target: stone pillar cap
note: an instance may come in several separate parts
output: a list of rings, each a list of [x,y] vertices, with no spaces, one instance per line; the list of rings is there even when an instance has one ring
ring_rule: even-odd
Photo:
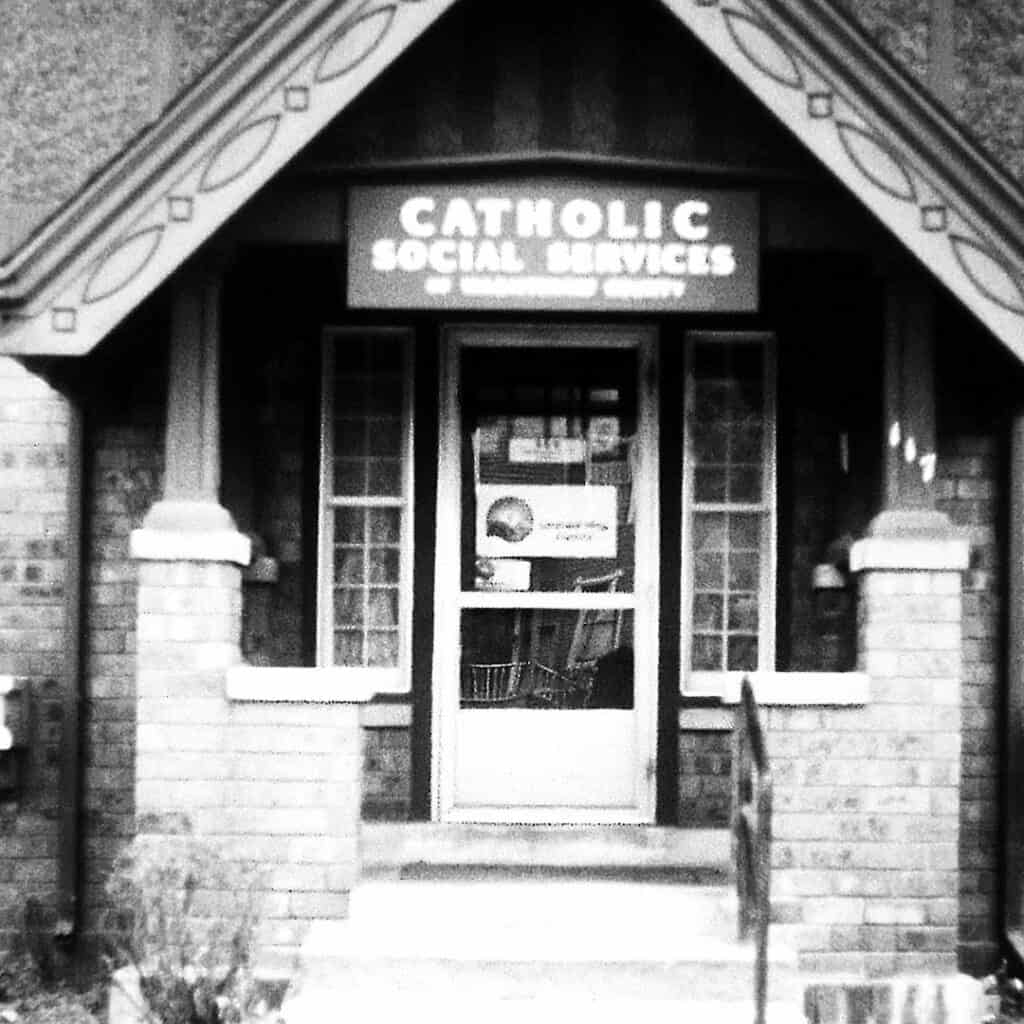
[[[963,531],[952,524],[944,513],[932,509],[884,510],[871,521],[864,537],[853,544],[850,554],[850,567],[853,572],[873,570],[950,572],[966,570],[969,566],[970,543]]]
[[[156,561],[193,561],[230,562],[245,566],[249,564],[252,556],[251,538],[239,532],[230,513],[216,501],[189,499],[165,499],[155,503],[146,516],[141,528],[133,530],[130,537],[130,553],[134,559]]]

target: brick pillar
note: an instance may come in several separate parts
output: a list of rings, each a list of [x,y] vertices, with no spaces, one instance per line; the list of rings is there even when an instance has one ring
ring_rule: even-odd
[[[773,857],[773,911],[780,936],[797,949],[804,970],[872,977],[919,973],[943,974],[955,971],[957,962],[960,711],[961,572],[967,565],[967,542],[946,537],[870,537],[854,545],[850,564],[860,575],[859,667],[869,690],[863,703],[831,706],[766,708],[768,745],[776,786]]]
[[[173,314],[164,492],[131,539],[132,555],[138,560],[136,813],[138,832],[160,835],[188,833],[217,840],[231,856],[255,861],[265,869],[260,957],[265,967],[289,967],[311,919],[344,916],[358,867],[358,828],[360,808],[360,727],[358,703],[340,700],[334,687],[316,687],[317,670],[242,669],[241,662],[241,567],[249,562],[251,545],[219,502],[220,450],[218,396],[219,296],[216,276],[192,272],[179,281]],[[232,690],[231,670],[260,673],[258,680]]]
[[[254,699],[229,699],[228,675],[240,662],[241,595],[240,568],[235,563],[201,560],[141,561],[139,568],[138,667],[136,801],[138,832],[157,835],[192,834],[217,840],[231,855],[258,862],[265,871],[260,959],[264,967],[289,969],[311,919],[344,917],[349,893],[357,877],[361,766],[359,706],[323,697],[309,704],[295,699],[296,679],[315,670],[286,670],[274,694],[274,670],[250,670],[271,677],[270,693]]]
[[[958,851],[960,806],[962,575],[968,564],[968,542],[947,529],[943,532],[895,535],[873,534],[854,545],[850,566],[860,574],[859,665],[871,678],[871,712],[880,751],[885,751],[900,771],[875,791],[878,819],[895,855],[876,897],[865,901],[865,924],[880,926],[874,941],[886,943],[896,971],[955,972],[957,965],[959,893]],[[869,783],[875,767],[871,761],[863,766]]]

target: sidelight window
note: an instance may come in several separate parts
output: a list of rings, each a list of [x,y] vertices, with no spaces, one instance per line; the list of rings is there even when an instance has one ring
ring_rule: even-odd
[[[683,487],[683,665],[688,692],[714,692],[719,687],[720,674],[774,669],[775,519],[775,436],[774,337],[766,333],[692,333],[686,341],[684,482]]]
[[[411,338],[405,330],[339,329],[326,332],[323,348],[323,366],[319,554],[318,664],[350,669],[371,679],[379,692],[408,690],[411,617],[411,503],[412,497]]]

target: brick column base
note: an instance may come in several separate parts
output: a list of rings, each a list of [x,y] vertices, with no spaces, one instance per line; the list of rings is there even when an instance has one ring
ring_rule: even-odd
[[[357,876],[360,797],[360,736],[358,704],[338,703],[238,702],[226,698],[226,672],[240,662],[241,568],[232,562],[143,560],[139,563],[136,805],[138,832],[161,835],[188,833],[220,840],[233,855],[261,863],[267,870],[260,962],[266,969],[290,969],[310,919],[345,916],[349,891]]]
[[[767,708],[768,744],[776,781],[773,901],[779,931],[799,950],[803,968],[873,977],[913,973],[951,974],[957,965],[960,714],[961,572],[967,565],[967,542],[949,536],[889,538],[873,536],[855,545],[850,562],[859,575],[859,669],[870,677],[871,702],[861,707]]]

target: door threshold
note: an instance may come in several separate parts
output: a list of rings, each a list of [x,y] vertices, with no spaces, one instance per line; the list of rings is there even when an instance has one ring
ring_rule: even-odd
[[[364,823],[361,832],[361,852],[365,871],[398,870],[414,865],[453,865],[542,870],[591,868],[600,870],[661,869],[704,869],[728,875],[732,864],[730,832],[726,829],[691,829],[646,825],[562,825],[447,823]]]

